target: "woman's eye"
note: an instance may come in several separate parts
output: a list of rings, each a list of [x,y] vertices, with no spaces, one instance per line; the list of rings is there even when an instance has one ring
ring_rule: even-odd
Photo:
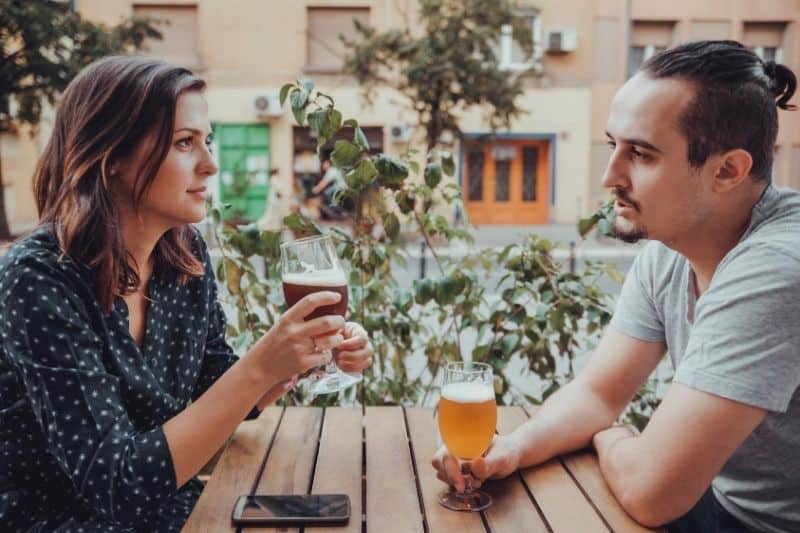
[[[606,144],[611,148],[614,149],[616,147],[616,143],[612,141],[608,141]]]
[[[209,152],[213,152],[213,138],[208,138],[207,140],[206,138],[205,144],[209,151]]]
[[[192,146],[192,137],[189,137],[178,140],[175,145],[184,148],[188,148]]]

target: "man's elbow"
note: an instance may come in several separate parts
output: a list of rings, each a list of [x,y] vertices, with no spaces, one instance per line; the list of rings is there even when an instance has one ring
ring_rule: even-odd
[[[690,510],[691,506],[665,496],[661,491],[657,491],[646,485],[625,487],[619,497],[619,501],[624,510],[637,522],[643,526],[650,528],[656,528],[664,525],[682,516]]]

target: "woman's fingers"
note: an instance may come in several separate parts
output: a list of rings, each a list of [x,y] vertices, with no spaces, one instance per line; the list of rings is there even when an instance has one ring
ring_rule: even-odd
[[[301,323],[298,328],[298,335],[306,337],[318,337],[330,335],[333,332],[337,332],[342,329],[345,323],[344,318],[338,315],[327,315],[325,316],[316,318],[307,322]]]
[[[319,292],[311,293],[300,300],[287,310],[284,316],[293,321],[302,321],[315,310],[319,307],[336,304],[341,300],[341,294],[331,291],[321,291]],[[342,318],[342,324],[337,329],[343,327],[344,323]]]

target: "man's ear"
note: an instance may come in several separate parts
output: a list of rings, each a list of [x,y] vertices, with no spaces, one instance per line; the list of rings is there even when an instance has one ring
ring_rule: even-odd
[[[749,178],[752,167],[752,157],[750,153],[743,149],[733,149],[718,156],[717,170],[714,176],[713,189],[716,192],[727,192],[735,189],[742,183]]]

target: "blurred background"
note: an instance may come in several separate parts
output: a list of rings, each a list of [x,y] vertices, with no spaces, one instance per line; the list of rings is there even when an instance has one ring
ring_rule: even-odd
[[[501,24],[492,42],[499,69],[520,81],[521,92],[514,102],[520,111],[507,126],[492,130],[485,106],[471,105],[456,110],[458,133],[446,131],[437,139],[457,158],[456,180],[463,187],[463,201],[444,214],[451,220],[467,219],[480,227],[485,242],[500,245],[511,227],[551,226],[557,240],[570,240],[575,223],[595,210],[607,195],[600,183],[609,154],[603,129],[613,94],[647,57],[673,44],[696,39],[736,39],[764,58],[782,62],[796,71],[800,57],[799,0],[674,0],[668,3],[643,0],[515,0],[513,4],[514,24]],[[261,221],[264,227],[274,226],[299,200],[307,200],[314,185],[325,175],[310,128],[297,126],[288,105],[280,106],[278,92],[283,83],[312,78],[319,89],[332,96],[346,117],[357,116],[373,151],[393,154],[425,143],[426,131],[419,114],[393,83],[375,84],[370,104],[365,103],[362,83],[345,67],[349,49],[341,35],[356,41],[364,36],[354,30],[354,20],[380,33],[397,30],[420,36],[430,31],[430,19],[421,19],[419,0],[121,0],[23,1],[2,0],[8,6],[58,4],[88,22],[109,30],[132,18],[149,20],[161,38],[146,36],[133,46],[141,53],[186,66],[205,78],[220,171],[210,184],[216,201],[232,204],[225,216],[240,223]],[[12,234],[23,232],[37,222],[30,180],[36,161],[50,133],[54,107],[44,99],[39,120],[33,125],[14,119],[15,99],[0,93],[7,111],[0,140],[5,216]],[[797,116],[782,112],[779,137],[775,150],[774,182],[783,186],[800,187],[800,129]],[[3,72],[8,68],[14,41],[6,35]],[[325,213],[311,203],[314,215],[335,220],[337,213]],[[44,21],[53,33],[58,31],[58,21]],[[527,34],[516,31],[522,25],[528,29]]]

